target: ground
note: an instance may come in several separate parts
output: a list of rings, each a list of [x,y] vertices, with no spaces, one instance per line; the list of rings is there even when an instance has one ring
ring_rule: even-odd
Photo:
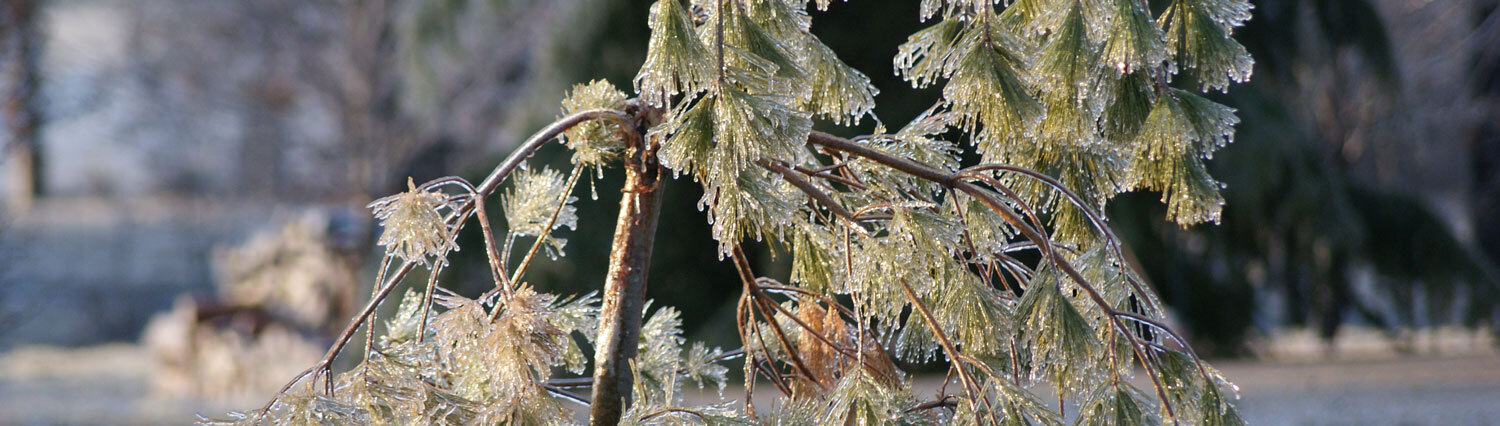
[[[1500,420],[1500,355],[1492,350],[1478,350],[1459,355],[1387,356],[1363,360],[1313,361],[1249,361],[1223,360],[1213,363],[1242,388],[1239,406],[1253,425],[1484,425]],[[215,416],[228,410],[253,407],[264,400],[264,395],[213,401],[153,396],[150,379],[154,366],[147,352],[137,345],[119,344],[73,349],[27,346],[0,355],[0,425],[97,424],[188,424],[198,412]],[[934,386],[935,379],[919,379],[918,388]],[[734,388],[726,396],[734,397]]]

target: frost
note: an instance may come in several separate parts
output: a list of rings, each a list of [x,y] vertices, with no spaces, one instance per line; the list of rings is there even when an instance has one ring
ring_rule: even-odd
[[[1131,171],[1138,188],[1162,192],[1162,201],[1168,205],[1168,219],[1186,225],[1210,221],[1217,223],[1224,200],[1218,191],[1221,185],[1208,174],[1203,161],[1231,138],[1233,126],[1237,123],[1233,110],[1184,91],[1175,89],[1156,103],[1133,144],[1136,148],[1136,162]]]
[[[1150,79],[1140,70],[1109,80],[1109,86],[1111,103],[1105,107],[1101,119],[1104,138],[1112,143],[1121,144],[1128,143],[1134,136],[1151,111],[1154,100],[1154,93]]]
[[[838,124],[854,124],[863,116],[871,113],[875,106],[874,97],[878,92],[867,76],[839,60],[834,52],[814,36],[807,35],[807,68],[811,70],[813,83],[810,93],[799,105],[803,109],[816,112]]]
[[[894,383],[880,380],[861,369],[854,369],[843,377],[829,394],[826,408],[822,409],[817,420],[817,424],[850,424],[863,425],[886,424],[926,424],[920,414],[908,411],[905,408],[915,405],[915,398],[904,383]]]
[[[414,290],[408,290],[402,298],[396,315],[387,321],[386,333],[380,337],[381,346],[392,347],[417,340],[417,335],[420,329],[422,305],[425,301],[422,293]]]
[[[1144,69],[1148,69],[1166,60],[1167,50],[1160,27],[1156,26],[1147,11],[1136,0],[1110,0],[1114,7],[1114,18],[1103,47],[1101,61],[1121,75]]]
[[[576,208],[571,204],[578,199],[570,195],[571,189],[570,180],[557,171],[544,167],[541,171],[518,170],[514,177],[514,185],[502,198],[501,204],[511,233],[516,236],[546,238],[551,254],[560,255],[567,240],[550,236],[552,231],[564,227],[576,230],[577,224]]]
[[[765,30],[771,38],[784,42],[801,40],[803,35],[809,30],[811,23],[811,18],[804,7],[799,7],[799,3],[794,0],[760,0],[747,2],[745,6],[746,15],[752,19],[757,25]],[[801,56],[803,52],[789,51],[791,55]]]
[[[679,376],[680,359],[684,340],[681,336],[681,321],[680,312],[670,307],[658,309],[646,318],[641,330],[641,336],[635,366],[637,386],[645,386],[654,394],[672,394],[677,391],[673,388]]]
[[[1005,356],[1010,347],[1010,342],[998,339],[995,331],[1016,328],[1012,321],[1014,305],[1004,300],[994,288],[986,286],[956,263],[949,263],[942,271],[930,294],[934,300],[929,305],[946,333],[954,339],[965,352],[976,356],[997,358]]]
[[[901,45],[894,59],[896,72],[900,76],[913,84],[913,87],[926,87],[934,83],[937,79],[950,77],[957,68],[959,62],[963,57],[959,44],[964,24],[954,20],[945,20],[939,23],[919,31],[909,37],[907,42]]]
[[[717,360],[723,356],[723,350],[717,347],[710,350],[701,342],[695,342],[684,359],[683,368],[687,377],[699,383],[700,387],[708,383],[716,384],[718,390],[722,393],[726,385],[728,368],[718,364]]]
[[[446,254],[451,251],[457,251],[458,247],[439,209],[449,206],[443,193],[418,189],[409,177],[408,191],[376,200],[367,206],[384,229],[377,243],[386,248],[386,255],[399,257],[408,261],[419,261],[431,267],[428,256],[436,257],[438,265],[446,265]]]
[[[1028,352],[1032,364],[1030,379],[1050,381],[1060,393],[1077,395],[1084,384],[1088,383],[1097,360],[1094,353],[1099,344],[1089,324],[1079,313],[1075,306],[1062,293],[1053,272],[1046,271],[1048,279],[1036,278],[1021,299],[1016,309],[1019,344]]]
[[[706,83],[713,79],[714,71],[709,53],[699,41],[691,17],[677,0],[659,0],[652,6],[649,24],[653,31],[648,46],[647,59],[634,80],[636,89],[647,103],[654,105],[665,105],[672,96],[682,93],[695,93],[701,91]]]
[[[792,244],[792,282],[819,294],[827,294],[831,292],[834,284],[844,281],[843,269],[837,266],[842,256],[834,237],[831,233],[819,227],[804,225],[793,231]]]
[[[1028,61],[1018,53],[1013,43],[997,36],[1006,32],[998,28],[969,32],[991,34],[988,38],[978,34],[966,36],[973,39],[953,73],[952,79],[943,89],[944,102],[962,118],[958,123],[960,129],[976,133],[980,152],[985,155],[1002,150],[1000,145],[1016,139],[1029,137],[1044,113],[1042,105],[1030,95],[1031,91],[1024,82],[1031,78],[1026,73]]]
[[[1083,406],[1075,425],[1129,425],[1158,424],[1162,421],[1155,418],[1144,393],[1130,385],[1121,383],[1117,381],[1101,387],[1090,395],[1087,402]]]
[[[747,84],[747,91],[764,95],[774,93],[795,98],[807,90],[807,73],[799,63],[797,55],[802,49],[775,37],[753,19],[742,13],[728,13],[724,18],[723,36],[725,44],[732,47],[725,50],[724,60],[726,67],[753,70],[763,70],[772,79],[770,84]],[[704,39],[705,44],[711,45],[715,42],[716,34],[705,33],[700,36]],[[766,0],[771,3],[777,0]]]
[[[720,254],[726,254],[734,242],[747,235],[763,237],[789,225],[798,208],[790,186],[754,165],[758,159],[793,159],[801,155],[800,147],[810,131],[811,123],[806,113],[790,109],[776,98],[751,94],[731,86],[724,86],[719,92],[705,95],[689,108],[680,109],[652,134],[667,135],[661,151],[662,164],[680,174],[689,172],[705,185],[701,206],[709,208],[714,237],[720,242]]]
[[[1253,70],[1253,61],[1244,47],[1230,37],[1230,29],[1248,18],[1249,4],[1241,0],[1176,0],[1158,20],[1166,29],[1166,43],[1173,47],[1176,62],[1182,67],[1192,70],[1202,90],[1225,90],[1231,82],[1240,83],[1248,80]]]
[[[574,151],[573,162],[582,165],[601,167],[607,163],[618,159],[623,149],[623,142],[616,132],[618,125],[607,121],[588,121],[577,125],[565,132],[562,138],[563,143]],[[626,94],[616,89],[605,80],[595,80],[585,84],[575,85],[569,94],[562,100],[562,113],[565,115],[593,109],[620,109],[625,105]]]
[[[929,110],[916,118],[896,133],[891,135],[881,134],[872,135],[868,140],[868,145],[883,152],[911,159],[947,172],[958,169],[961,147],[941,138],[959,117],[955,114]],[[911,192],[926,194],[934,194],[940,190],[940,184],[917,178],[879,164],[861,161],[854,164],[854,168],[869,177],[870,190],[892,197]]]

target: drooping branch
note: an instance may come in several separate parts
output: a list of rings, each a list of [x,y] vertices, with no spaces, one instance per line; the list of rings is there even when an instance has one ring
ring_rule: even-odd
[[[365,319],[369,318],[380,304],[394,289],[396,284],[417,265],[416,261],[410,260],[403,263],[400,269],[389,279],[387,283],[379,286],[380,291],[373,296],[351,324],[347,326],[335,343],[318,363],[298,374],[278,391],[264,407],[256,412],[256,419],[263,418],[280,398],[297,383],[310,375],[314,376],[331,368],[333,361],[363,323]],[[327,380],[331,382],[331,376]]]
[[[794,366],[806,377],[815,381],[817,376],[807,366],[801,355],[791,343],[779,325],[770,314],[768,309],[765,305],[769,304],[760,294],[756,286],[754,275],[742,249],[737,244],[732,251],[732,259],[745,288],[751,298],[751,305],[762,312],[762,316],[765,316],[776,337],[786,351]],[[750,319],[754,321],[753,314]]]
[[[1031,170],[1013,165],[995,164],[980,164],[960,171],[959,175],[990,170],[998,170],[1017,173],[1040,182],[1064,195],[1077,208],[1085,215],[1100,234],[1104,236],[1105,240],[1122,264],[1132,264],[1131,268],[1136,268],[1128,249],[1114,232],[1105,222],[1103,217],[1087,205],[1081,197],[1053,177]],[[1143,285],[1131,277],[1127,280],[1138,294],[1147,294],[1146,290]],[[1149,299],[1142,302],[1150,304],[1150,308],[1159,312],[1164,307],[1153,305]]]
[[[595,109],[583,111],[563,117],[534,134],[518,146],[516,150],[491,172],[479,186],[474,187],[463,184],[474,194],[463,203],[453,208],[453,212],[443,221],[455,236],[465,221],[480,208],[479,206],[515,168],[542,146],[564,132],[581,123],[601,119],[614,122],[631,131],[636,129],[630,125],[633,119],[623,111],[608,109]],[[365,306],[342,332],[319,362],[296,375],[274,395],[267,404],[255,413],[255,419],[262,419],[284,394],[303,379],[326,372],[325,384],[328,393],[332,393],[332,363],[347,345],[359,328],[372,318],[377,308],[385,301],[395,288],[420,262],[415,259],[408,259],[395,271],[387,276],[383,274],[384,281],[376,283],[374,292]],[[424,185],[426,187],[451,183],[441,179]],[[627,108],[634,108],[635,103],[627,103]]]
[[[1103,308],[1111,310],[1110,306],[1072,265],[1060,256],[1042,230],[1037,229],[1027,223],[992,194],[977,186],[964,180],[962,175],[944,172],[927,165],[907,159],[890,155],[885,153],[830,134],[814,131],[809,136],[809,143],[860,156],[919,178],[941,184],[945,187],[957,190],[973,197],[998,214],[1028,239],[1038,244],[1039,249],[1046,258],[1057,266],[1087,292],[1096,304]]]
[[[756,163],[769,170],[779,174],[788,182],[829,210],[834,215],[843,219],[850,227],[863,236],[868,235],[867,231],[857,224],[862,221],[888,219],[888,217],[871,217],[851,212],[845,208],[829,195],[801,176],[797,171],[772,161],[760,158]]]
[[[518,167],[539,148],[578,124],[593,120],[606,120],[616,123],[629,132],[634,130],[632,117],[624,111],[609,109],[592,109],[578,112],[564,117],[543,128],[523,142],[475,188],[479,198],[486,198],[495,191],[507,176]],[[634,105],[636,101],[628,101],[627,109]]]
[[[382,257],[375,282],[377,286],[383,285],[385,276],[388,271],[393,260],[395,257],[388,254]],[[376,322],[372,312],[371,326],[367,331],[367,337],[365,349],[367,354],[374,350],[374,338],[375,334],[374,325]],[[378,292],[383,289],[376,286],[375,291]]]
[[[1142,364],[1146,369],[1160,401],[1168,416],[1174,416],[1174,410],[1153,365],[1146,361],[1143,344],[1132,334],[1115,313],[1117,312],[1073,265],[1061,256],[1042,231],[1034,228],[992,194],[980,187],[964,180],[962,175],[942,171],[921,163],[891,155],[830,134],[815,131],[809,135],[808,142],[826,148],[845,152],[862,157],[919,178],[941,184],[945,187],[961,191],[971,196],[999,215],[1028,239],[1038,244],[1038,249],[1049,263],[1054,265],[1079,286],[1094,304],[1098,306],[1108,317],[1113,333],[1123,334],[1130,342]]]

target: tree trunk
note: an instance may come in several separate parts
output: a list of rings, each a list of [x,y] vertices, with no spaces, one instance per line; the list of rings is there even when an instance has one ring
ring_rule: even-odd
[[[596,341],[595,364],[591,401],[590,425],[617,425],[622,414],[629,405],[633,386],[633,376],[630,366],[637,353],[645,296],[646,280],[662,198],[658,181],[660,170],[654,151],[641,148],[648,145],[638,139],[625,161],[626,179],[613,241],[608,274],[603,296],[598,337]]]
[[[38,0],[7,0],[0,3],[0,117],[3,121],[7,140],[0,141],[0,147],[11,161],[12,175],[5,179],[9,183],[7,204],[15,212],[24,211],[41,191],[39,142],[37,137],[40,124],[40,112],[36,101],[37,85],[37,48],[40,42],[36,24]]]

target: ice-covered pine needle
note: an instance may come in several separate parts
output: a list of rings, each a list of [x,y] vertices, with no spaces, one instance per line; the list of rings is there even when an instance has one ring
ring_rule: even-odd
[[[383,229],[377,244],[386,248],[386,255],[400,257],[407,261],[418,261],[430,267],[429,255],[439,264],[446,264],[446,254],[459,249],[439,209],[448,205],[447,197],[441,192],[422,190],[415,186],[412,180],[408,177],[408,191],[382,198],[367,205]]]

